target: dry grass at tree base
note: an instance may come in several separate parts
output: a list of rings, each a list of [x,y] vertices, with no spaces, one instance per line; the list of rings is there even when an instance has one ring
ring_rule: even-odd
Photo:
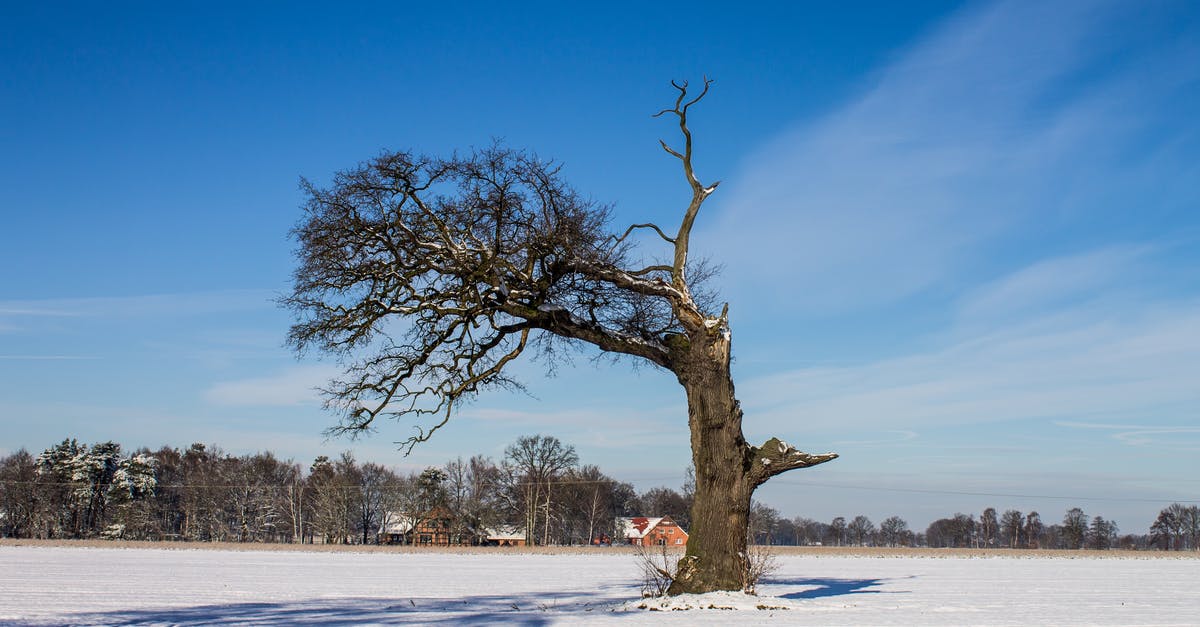
[[[259,543],[169,541],[87,540],[48,540],[0,538],[0,546],[113,548],[181,550],[270,551],[373,553],[413,553],[545,555],[616,554],[638,555],[639,547],[618,545],[609,547],[575,546],[497,547],[433,547],[411,546]],[[772,545],[769,552],[779,556],[890,558],[1027,558],[1200,559],[1200,552],[1192,551],[1064,550],[1018,549],[959,549],[848,547],[803,547]]]
[[[679,549],[672,549],[666,545],[634,547],[642,577],[641,597],[646,598],[665,597],[674,580],[679,562],[685,551]],[[746,547],[747,570],[744,574],[742,592],[749,595],[756,595],[759,582],[776,572],[779,566],[776,556],[776,546],[760,545],[750,545]]]

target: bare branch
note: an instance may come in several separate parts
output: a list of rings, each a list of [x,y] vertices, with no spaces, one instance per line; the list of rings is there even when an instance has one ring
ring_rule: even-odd
[[[353,170],[339,173],[327,190],[305,184],[307,217],[294,232],[300,247],[293,294],[284,301],[300,318],[290,331],[289,341],[299,352],[311,347],[338,355],[349,362],[342,380],[332,382],[326,391],[327,406],[342,414],[333,435],[368,432],[379,416],[435,417],[435,425],[419,428],[406,447],[428,440],[446,421],[460,402],[488,387],[521,387],[503,373],[507,365],[527,348],[531,330],[543,330],[551,339],[538,342],[539,352],[552,349],[556,338],[595,345],[602,351],[644,358],[658,366],[671,367],[660,338],[678,324],[671,305],[681,296],[666,280],[671,270],[660,266],[625,272],[623,240],[636,228],[650,229],[670,243],[663,229],[651,223],[633,225],[618,239],[607,231],[608,208],[588,201],[557,178],[558,166],[498,146],[461,158],[438,160],[391,152]]]
[[[673,149],[669,147],[669,146],[665,141],[660,139],[660,144],[663,149],[669,154],[683,161],[686,157]]]
[[[679,83],[672,81],[672,86],[679,91],[674,107],[659,112],[655,117],[671,112],[678,118],[680,131],[684,138],[684,148],[682,152],[674,150],[661,139],[660,144],[665,151],[681,161],[686,179],[692,190],[692,198],[686,210],[677,235],[674,239],[674,254],[672,274],[672,282],[677,291],[685,295],[686,305],[676,310],[678,317],[685,326],[692,330],[702,329],[704,318],[691,301],[685,272],[689,248],[690,234],[696,217],[703,202],[717,187],[718,183],[708,186],[703,185],[695,174],[693,164],[693,144],[692,137],[687,121],[687,113],[689,108],[700,101],[707,93],[712,80],[704,77],[704,86],[694,98],[687,100],[688,90],[688,82]]]
[[[652,265],[636,271],[628,271],[627,274],[637,277],[655,272],[670,273],[674,269],[670,266],[664,265]]]
[[[666,243],[674,244],[675,240],[665,235],[662,229],[653,223],[633,224],[619,237],[613,237],[615,243],[623,242],[635,229],[642,228],[648,228],[654,230]]]

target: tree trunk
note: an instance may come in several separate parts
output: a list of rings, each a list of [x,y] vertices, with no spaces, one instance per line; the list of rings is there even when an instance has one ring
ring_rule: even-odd
[[[685,555],[679,562],[668,594],[703,593],[722,590],[744,590],[748,583],[747,538],[751,500],[754,490],[772,476],[794,469],[815,465],[837,458],[836,454],[807,454],[773,437],[761,446],[749,446],[742,432],[743,413],[735,396],[730,369],[730,334],[720,326],[708,326],[688,339],[674,338],[672,343],[675,371],[687,394],[692,453],[695,470],[695,495],[692,507],[692,524]]]
[[[747,464],[747,444],[742,432],[742,412],[734,394],[734,387],[729,369],[729,336],[693,337],[688,363],[677,371],[681,383],[686,389],[696,488],[692,511],[692,525],[685,555],[680,561],[669,594],[700,593],[718,590],[742,590],[747,567],[745,550],[751,498],[754,487],[749,480]]]

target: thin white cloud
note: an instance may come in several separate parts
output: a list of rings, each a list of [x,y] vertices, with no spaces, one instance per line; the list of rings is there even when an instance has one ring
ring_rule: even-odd
[[[1193,451],[1200,450],[1200,426],[1160,426],[1151,424],[1141,425],[1094,423],[1071,421],[1057,421],[1053,424],[1066,427],[1092,430],[1115,431],[1111,436],[1114,440],[1136,447],[1150,447],[1160,450],[1172,450]]]
[[[13,361],[63,361],[92,360],[99,359],[98,357],[90,356],[64,355],[0,355],[0,360]]]
[[[1079,421],[1098,418],[1132,423],[1157,419],[1193,417],[1200,406],[1200,388],[1195,383],[1195,373],[1200,371],[1200,301],[1191,300],[1168,304],[1160,303],[1118,312],[1097,306],[1060,310],[964,337],[947,346],[903,357],[847,367],[806,368],[748,381],[739,386],[740,395],[753,419],[786,428],[796,415],[811,417],[811,423],[846,429],[917,428],[938,425],[1037,419]]]
[[[772,293],[782,309],[809,314],[829,314],[889,303],[937,285],[960,282],[976,260],[997,252],[997,242],[1027,233],[1042,234],[1080,222],[1144,189],[1156,191],[1187,166],[1160,162],[1153,171],[1142,167],[1170,146],[1179,133],[1161,132],[1145,138],[1181,80],[1197,72],[1187,64],[1146,54],[1097,72],[1093,64],[1105,54],[1123,9],[1111,3],[999,3],[963,13],[883,70],[858,97],[824,117],[786,132],[754,154],[713,198],[714,212],[701,222],[697,248],[727,263],[725,290],[736,304],[739,294]],[[1128,154],[1140,154],[1137,163],[1129,163]],[[1143,195],[1142,210],[1154,194]]]
[[[960,315],[971,320],[992,319],[1000,316],[1034,312],[1046,307],[1068,303],[1075,299],[1094,297],[1098,290],[1127,281],[1135,271],[1138,260],[1150,251],[1146,246],[1118,245],[1098,250],[1040,261],[1000,279],[975,289],[961,302]]]
[[[52,308],[39,308],[21,307],[20,305],[24,303],[31,303],[39,301],[13,301],[0,306],[0,316],[8,316],[15,317],[19,316],[40,317],[49,317],[72,316],[80,315],[76,312]],[[58,304],[64,301],[55,300],[48,303]]]
[[[668,407],[644,409],[633,409],[622,407],[575,408],[545,411],[530,411],[484,407],[464,409],[454,420],[475,420],[500,423],[511,427],[556,434],[568,439],[584,437],[588,446],[600,448],[625,450],[649,447],[668,439],[672,446],[685,447],[686,422],[680,418],[686,415],[686,409],[679,407]]]
[[[89,297],[31,300],[0,301],[0,318],[95,317],[132,317],[170,315],[193,315],[243,311],[275,307],[274,300],[276,293],[269,290],[220,290],[203,292],[109,297]]]
[[[276,375],[216,383],[204,393],[204,398],[211,404],[225,406],[270,407],[286,407],[315,404],[320,402],[319,388],[327,384],[342,371],[338,368],[327,365],[296,366]]]
[[[914,440],[918,438],[918,434],[914,431],[902,430],[883,430],[876,432],[881,436],[891,436],[870,440],[836,440],[832,444],[839,447],[852,446],[859,448],[871,446],[890,446]]]

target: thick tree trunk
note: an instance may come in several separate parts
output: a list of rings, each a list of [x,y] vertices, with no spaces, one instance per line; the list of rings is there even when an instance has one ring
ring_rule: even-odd
[[[730,335],[724,325],[705,325],[705,330],[686,340],[678,336],[672,343],[675,371],[687,394],[692,451],[695,470],[695,496],[692,508],[692,524],[685,555],[679,562],[668,594],[701,593],[723,590],[735,591],[746,589],[748,568],[746,550],[751,500],[754,490],[772,476],[794,469],[820,464],[838,457],[831,453],[813,455],[799,451],[775,437],[760,446],[749,446],[742,432],[742,411],[735,395],[730,369]]]
[[[695,472],[695,496],[692,508],[692,524],[685,555],[680,561],[669,594],[700,593],[718,590],[742,590],[746,569],[746,538],[753,485],[749,478],[746,455],[748,447],[742,432],[742,412],[734,394],[734,388],[729,369],[729,336],[694,338],[688,362],[677,374],[687,393],[691,442]]]

